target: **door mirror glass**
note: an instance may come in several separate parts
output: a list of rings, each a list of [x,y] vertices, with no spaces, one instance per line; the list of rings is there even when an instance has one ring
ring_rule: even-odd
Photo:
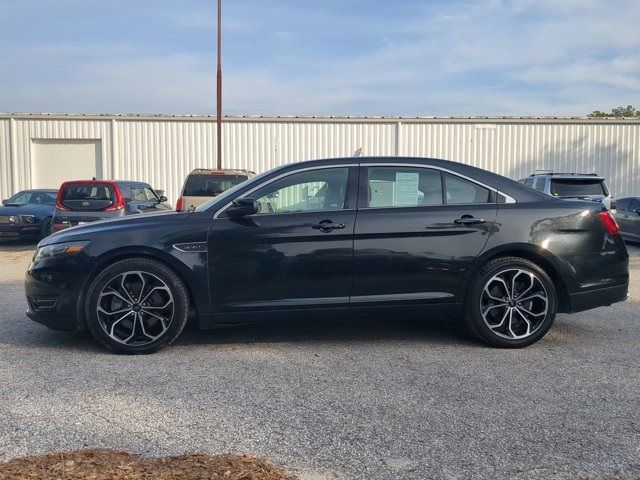
[[[258,202],[254,199],[250,198],[238,198],[232,202],[232,206],[227,210],[227,215],[234,217],[241,217],[255,214],[259,212],[259,206]]]
[[[163,195],[159,197],[159,201],[162,202],[167,202],[168,200],[166,196]]]
[[[7,199],[3,199],[2,201],[2,205],[6,205],[8,202],[8,200]]]

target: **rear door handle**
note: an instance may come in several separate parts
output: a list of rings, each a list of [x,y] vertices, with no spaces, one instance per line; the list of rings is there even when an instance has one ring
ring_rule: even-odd
[[[335,229],[345,229],[345,223],[335,223],[331,220],[324,220],[314,226],[313,224],[311,228],[319,230],[326,233],[330,232]]]
[[[485,219],[479,218],[474,218],[473,216],[469,215],[463,215],[459,218],[454,220],[454,223],[461,225],[468,225],[481,224],[486,222]]]

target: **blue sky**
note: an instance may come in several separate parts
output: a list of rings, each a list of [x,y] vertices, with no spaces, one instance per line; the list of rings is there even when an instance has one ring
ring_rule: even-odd
[[[578,115],[615,106],[640,103],[640,2],[636,0],[480,0],[474,1],[384,0],[224,0],[223,34],[224,109],[225,114],[269,115]],[[0,111],[215,114],[215,0],[0,0]]]

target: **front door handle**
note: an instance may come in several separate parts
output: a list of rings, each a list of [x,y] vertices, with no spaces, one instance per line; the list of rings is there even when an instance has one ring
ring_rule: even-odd
[[[311,228],[319,230],[326,233],[330,232],[335,229],[345,229],[345,223],[335,223],[331,220],[324,220],[314,226],[313,224]]]
[[[454,223],[461,225],[468,225],[481,224],[486,222],[485,219],[479,218],[475,218],[471,215],[463,215],[459,218],[454,220]]]

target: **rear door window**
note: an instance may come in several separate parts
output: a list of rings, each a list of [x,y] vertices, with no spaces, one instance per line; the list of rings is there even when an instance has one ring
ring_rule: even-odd
[[[463,178],[448,173],[444,173],[445,199],[445,204],[479,204],[491,202],[491,190]]]
[[[369,207],[374,208],[443,205],[442,183],[440,171],[432,169],[417,167],[384,166],[382,167],[369,167],[368,173],[369,183]]]
[[[223,175],[207,174],[205,175],[193,174],[188,176],[183,192],[183,196],[215,196],[248,179],[246,175]]]
[[[551,194],[555,196],[565,197],[582,196],[605,196],[608,194],[603,181],[596,179],[552,179],[551,186]]]

